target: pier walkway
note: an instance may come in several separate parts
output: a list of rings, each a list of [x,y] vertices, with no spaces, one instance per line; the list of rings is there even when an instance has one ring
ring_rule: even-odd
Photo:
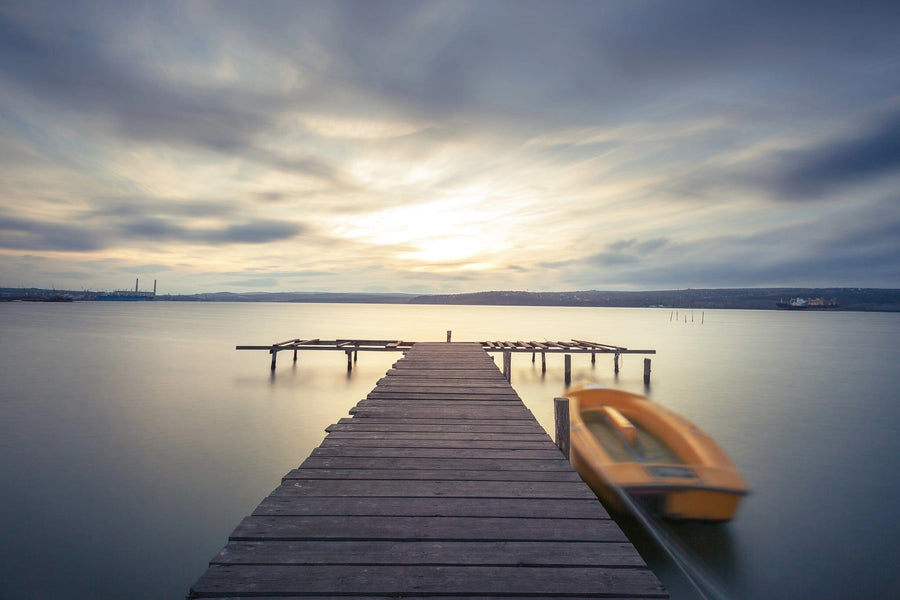
[[[347,417],[331,427],[321,445],[242,521],[190,591],[188,598],[264,597],[349,598],[443,597],[470,598],[665,598],[669,595],[514,391],[479,343],[416,343]]]

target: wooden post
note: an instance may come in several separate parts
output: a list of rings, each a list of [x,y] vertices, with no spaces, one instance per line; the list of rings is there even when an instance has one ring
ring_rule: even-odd
[[[617,374],[619,373],[619,357],[620,355],[617,351],[614,356],[614,373]]]
[[[595,352],[591,352],[591,363],[593,366],[596,362],[596,354]]]
[[[511,380],[511,351],[506,348],[503,352],[503,372],[504,376],[509,383]]]
[[[649,384],[650,380],[651,366],[651,358],[644,358],[644,374],[643,376],[645,384]]]
[[[446,339],[447,343],[450,343],[451,341],[451,336],[452,332],[451,330],[447,330]]]
[[[351,350],[347,350],[346,352],[347,358],[347,368],[348,372],[353,370],[352,369],[352,356],[353,352]]]
[[[542,373],[546,373],[546,354],[543,350],[541,354],[542,358]]]
[[[555,442],[566,458],[569,459],[570,455],[570,434],[569,411],[569,399],[564,397],[554,397],[555,421]]]
[[[532,363],[535,363],[536,357],[536,353],[534,350],[532,353]]]
[[[275,371],[276,367],[277,351],[278,353],[277,347],[273,346],[270,350],[270,353],[272,357],[271,361],[271,365],[270,367],[271,371]]]
[[[571,358],[572,358],[570,354],[565,354],[564,358],[565,370],[565,383],[567,387],[571,382]]]
[[[298,358],[298,350],[296,346],[294,346],[293,351],[293,362],[296,363]]]
[[[358,349],[355,349],[353,352],[353,362],[356,363],[358,358]]]

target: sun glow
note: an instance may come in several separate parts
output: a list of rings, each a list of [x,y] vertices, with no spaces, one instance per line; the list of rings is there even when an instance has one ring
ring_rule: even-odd
[[[422,205],[397,207],[358,217],[345,223],[341,229],[344,235],[384,246],[397,246],[397,260],[443,263],[466,262],[479,256],[479,263],[482,258],[503,248],[506,240],[505,229],[499,216],[481,205],[483,195],[469,194],[464,197],[438,201]]]

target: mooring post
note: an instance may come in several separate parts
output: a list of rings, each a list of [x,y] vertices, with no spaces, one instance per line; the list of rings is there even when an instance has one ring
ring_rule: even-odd
[[[546,354],[543,350],[541,354],[542,358],[542,373],[546,373]]]
[[[271,361],[271,365],[270,367],[271,371],[275,371],[276,367],[276,363],[277,355],[278,350],[276,346],[272,346],[270,350],[270,353],[272,357]]]
[[[645,384],[649,384],[650,380],[651,366],[651,358],[644,358],[644,371],[643,378]]]
[[[555,422],[555,443],[568,460],[570,456],[570,434],[569,411],[569,399],[564,397],[556,397],[554,400]]]
[[[506,348],[503,352],[503,372],[504,376],[509,383],[511,380],[511,351]]]
[[[620,356],[619,352],[616,352],[614,356],[614,373],[617,374],[619,373],[619,356]]]
[[[571,358],[572,358],[570,354],[565,354],[564,358],[565,370],[565,383],[567,387],[571,382]]]
[[[451,341],[452,330],[447,330],[446,337],[446,342],[448,343],[452,342]]]

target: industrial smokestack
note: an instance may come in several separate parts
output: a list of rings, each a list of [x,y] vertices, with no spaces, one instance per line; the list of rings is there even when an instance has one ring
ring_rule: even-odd
[[[135,291],[136,292],[138,292],[139,281],[140,280],[136,278]]]
[[[153,293],[154,297],[155,296],[157,287],[157,280],[154,280]]]

